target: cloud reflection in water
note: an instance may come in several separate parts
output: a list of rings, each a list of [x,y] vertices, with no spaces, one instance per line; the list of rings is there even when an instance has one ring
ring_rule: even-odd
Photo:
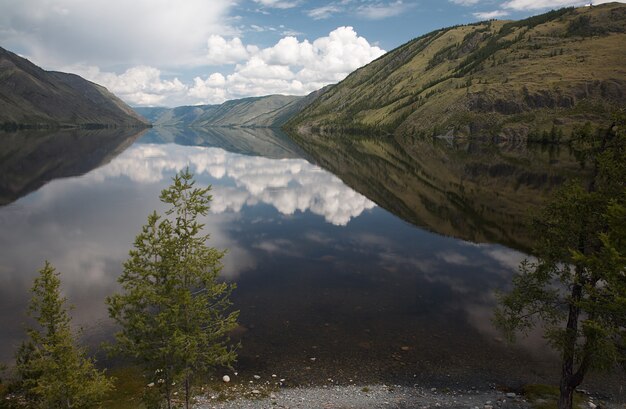
[[[365,211],[376,207],[373,202],[345,185],[339,178],[302,159],[283,159],[279,160],[235,154],[217,148],[197,147],[185,147],[177,145],[138,145],[133,146],[108,165],[89,174],[86,179],[99,180],[114,177],[125,176],[138,183],[154,183],[162,181],[167,173],[179,171],[188,166],[198,176],[207,175],[221,183],[213,188],[212,212],[216,213],[231,212],[239,212],[244,205],[252,206],[261,203],[271,205],[282,214],[291,215],[297,211],[304,212],[308,210],[317,215],[323,216],[327,222],[342,226]]]

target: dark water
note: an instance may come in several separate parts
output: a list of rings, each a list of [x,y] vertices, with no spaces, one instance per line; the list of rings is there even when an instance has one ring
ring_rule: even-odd
[[[536,335],[513,347],[502,342],[490,323],[496,289],[506,288],[524,253],[512,248],[524,249],[527,242],[520,220],[507,220],[526,211],[521,198],[532,196],[535,201],[572,168],[567,160],[556,161],[547,154],[468,146],[432,145],[421,163],[406,161],[411,149],[426,150],[425,145],[399,149],[394,142],[372,144],[364,140],[352,146],[352,155],[341,154],[336,141],[319,140],[301,148],[284,136],[268,131],[222,129],[205,132],[186,130],[159,129],[143,134],[12,134],[0,136],[2,151],[0,170],[0,245],[0,360],[9,361],[24,335],[22,325],[32,279],[47,259],[62,273],[64,293],[74,306],[74,323],[85,328],[85,341],[95,344],[111,332],[103,299],[117,289],[116,280],[133,240],[152,209],[163,209],[157,197],[175,173],[189,165],[199,183],[213,185],[212,213],[205,220],[212,246],[228,249],[223,276],[238,283],[233,299],[241,314],[239,371],[280,375],[293,384],[322,383],[331,378],[340,382],[385,382],[483,386],[555,381],[557,361]],[[611,382],[598,378],[605,391],[617,391],[618,378]],[[336,174],[312,164],[317,161]]]

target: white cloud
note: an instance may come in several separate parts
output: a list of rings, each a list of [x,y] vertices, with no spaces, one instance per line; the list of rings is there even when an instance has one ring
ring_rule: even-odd
[[[207,41],[206,60],[212,64],[233,64],[232,72],[213,72],[204,77],[195,77],[192,81],[184,82],[176,77],[165,76],[159,69],[145,65],[134,66],[119,74],[103,71],[95,66],[81,64],[59,67],[61,71],[72,72],[104,86],[130,104],[136,106],[169,106],[203,104],[217,104],[232,99],[273,94],[305,95],[326,85],[340,81],[353,71],[384,54],[384,50],[369,43],[365,38],[358,36],[352,27],[338,27],[325,37],[321,37],[312,42],[305,40],[300,41],[294,36],[283,37],[274,46],[261,49],[254,45],[246,45],[237,37],[230,39],[217,35],[211,35]]]
[[[480,2],[480,0],[450,0],[451,2],[459,5],[468,6],[474,5]]]
[[[189,97],[199,98],[194,102],[211,103],[220,103],[226,99],[273,94],[277,93],[284,94],[304,95],[328,84],[337,82],[345,78],[351,72],[384,54],[384,50],[370,44],[365,38],[358,36],[352,27],[340,27],[330,32],[328,36],[319,38],[311,43],[307,40],[299,41],[296,37],[290,36],[284,37],[273,46],[259,50],[248,45],[249,59],[235,66],[233,73],[222,77],[224,81],[216,84],[214,73],[205,78],[195,77],[193,86],[189,90]]]
[[[401,0],[399,0],[392,3],[379,3],[363,5],[358,7],[356,11],[357,15],[363,18],[374,20],[382,19],[399,15],[408,9],[408,5],[403,3]]]
[[[275,0],[253,0],[257,3],[265,7],[284,9],[296,7],[297,6],[299,2],[297,1]]]
[[[307,15],[315,20],[319,20],[328,18],[342,11],[342,9],[336,5],[327,5],[308,10]]]
[[[479,19],[483,20],[487,20],[494,19],[502,17],[509,15],[509,12],[508,12],[504,10],[494,10],[496,11],[484,12],[477,12],[473,13],[474,16]]]
[[[233,31],[228,25],[228,14],[233,4],[232,0],[186,0],[182,2],[174,0],[91,0],[87,1],[65,0],[2,0],[0,7],[0,42],[3,46],[29,56],[39,63],[49,67],[66,66],[76,64],[93,65],[104,68],[122,65],[126,67],[135,65],[166,66],[185,66],[202,64],[205,55],[207,38],[216,33],[227,34]]]
[[[208,53],[207,54],[207,63],[216,65],[238,63],[236,62],[245,61],[252,54],[258,51],[258,48],[253,46],[245,47],[238,37],[233,38],[230,41],[219,35],[211,35],[207,42]]]
[[[187,87],[177,78],[170,80],[165,80],[161,78],[161,72],[156,68],[145,66],[139,66],[130,68],[123,73],[119,75],[107,72],[101,72],[99,68],[95,67],[89,67],[75,66],[67,70],[77,73],[87,79],[104,86],[109,90],[132,105],[141,105],[152,106],[161,104],[168,97],[172,99],[181,98],[185,96],[187,92]]]

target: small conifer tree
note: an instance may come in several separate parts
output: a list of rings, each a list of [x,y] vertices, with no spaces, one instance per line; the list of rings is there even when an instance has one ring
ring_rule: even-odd
[[[103,372],[96,369],[93,360],[87,358],[84,349],[78,347],[70,326],[70,319],[66,305],[66,299],[60,295],[60,281],[59,274],[48,261],[35,280],[31,291],[32,295],[28,312],[37,324],[35,328],[28,328],[28,340],[22,344],[16,358],[16,367],[20,385],[31,408],[63,408],[84,409],[96,407],[99,402],[112,387],[112,383]]]
[[[173,177],[173,184],[161,193],[160,200],[171,206],[164,217],[153,212],[137,237],[119,280],[123,291],[107,299],[110,316],[120,325],[121,331],[116,335],[117,343],[114,349],[137,360],[153,383],[162,393],[169,409],[172,404],[173,385],[179,382],[184,385],[185,405],[190,406],[190,391],[193,375],[205,372],[213,367],[230,365],[236,358],[235,349],[228,344],[228,334],[237,324],[238,311],[231,311],[230,295],[234,285],[217,281],[224,252],[205,245],[210,235],[202,233],[204,225],[197,219],[208,214],[211,188],[197,188],[188,169]]]

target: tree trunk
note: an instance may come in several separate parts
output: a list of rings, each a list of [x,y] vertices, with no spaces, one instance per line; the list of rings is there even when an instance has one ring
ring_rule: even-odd
[[[166,392],[167,408],[170,409],[171,409],[171,397],[170,382],[169,378],[166,378]]]
[[[190,383],[189,376],[186,376],[185,381],[185,397],[186,409],[189,409],[190,407]]]
[[[572,288],[571,300],[569,302],[569,310],[565,338],[566,336],[563,354],[562,370],[560,382],[560,394],[558,402],[558,409],[572,409],[573,399],[573,393],[576,386],[574,383],[574,358],[578,327],[578,322],[580,313],[580,309],[578,305],[582,295],[582,286],[579,284],[574,284]],[[579,276],[579,271],[576,275]]]
[[[563,382],[563,379],[561,379],[560,392],[558,403],[558,409],[571,409],[573,405],[573,393],[575,388],[571,386],[569,382]]]

